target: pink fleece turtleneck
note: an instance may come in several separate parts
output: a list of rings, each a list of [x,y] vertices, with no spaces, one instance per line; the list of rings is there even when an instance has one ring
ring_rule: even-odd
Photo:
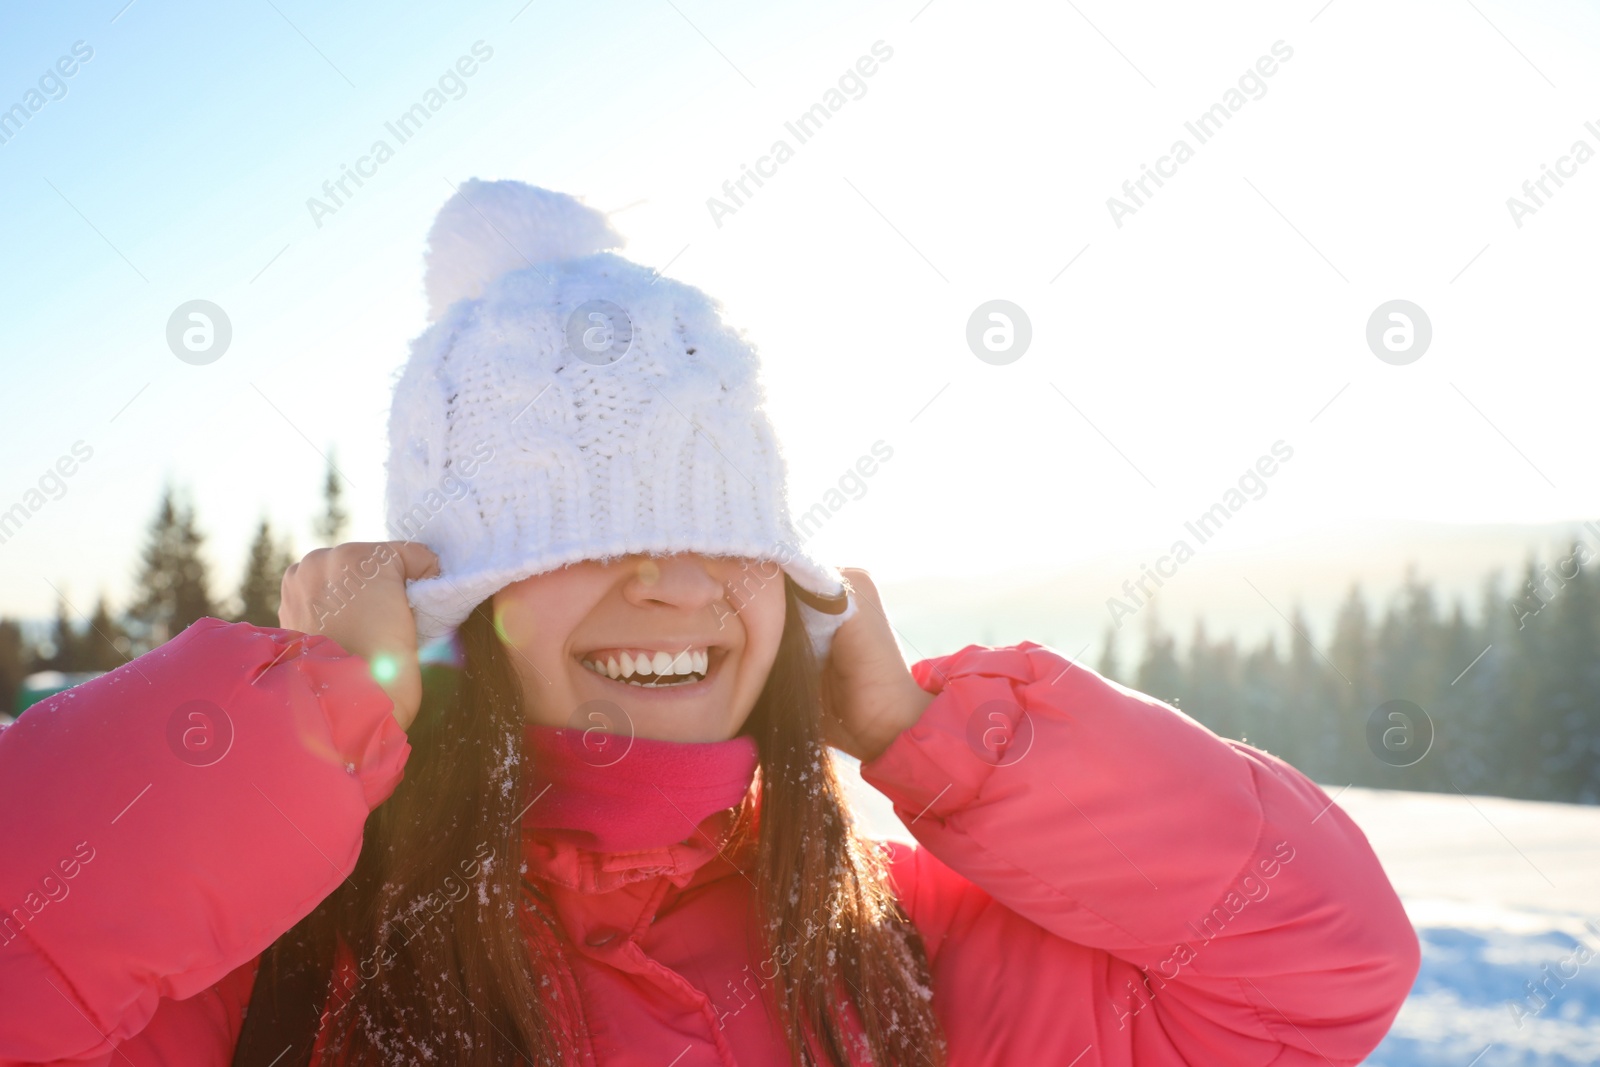
[[[750,787],[759,760],[755,739],[743,735],[719,742],[680,742],[591,733],[586,740],[583,731],[529,723],[526,733],[526,751],[530,759],[531,804],[523,818],[523,825],[546,836],[598,852],[623,852],[667,847],[691,836],[700,822],[717,811],[738,805]]]

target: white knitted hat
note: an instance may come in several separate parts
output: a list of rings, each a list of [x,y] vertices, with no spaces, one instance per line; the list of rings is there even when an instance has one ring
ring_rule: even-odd
[[[603,214],[571,197],[514,181],[465,181],[441,210],[429,234],[425,282],[432,324],[417,337],[396,386],[390,413],[387,518],[391,537],[425,542],[440,558],[440,577],[409,582],[408,594],[423,641],[458,627],[478,604],[509,583],[580,560],[684,552],[751,557],[780,565],[803,592],[802,614],[820,661],[825,661],[835,629],[858,609],[838,571],[804,552],[786,498],[786,466],[765,409],[755,348],[720,318],[721,305],[705,293],[603,250],[623,245]],[[769,564],[751,568],[749,583],[778,578]]]

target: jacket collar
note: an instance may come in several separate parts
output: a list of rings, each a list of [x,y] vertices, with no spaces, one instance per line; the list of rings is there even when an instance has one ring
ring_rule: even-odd
[[[527,875],[584,894],[605,893],[638,882],[663,878],[681,888],[692,882],[738,871],[746,857],[721,855],[740,808],[750,794],[758,761],[757,743],[747,736],[706,743],[675,742],[528,724],[525,750],[529,759],[527,806],[522,821]]]

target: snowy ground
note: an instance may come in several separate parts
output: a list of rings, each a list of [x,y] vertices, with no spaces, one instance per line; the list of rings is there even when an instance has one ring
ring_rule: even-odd
[[[1600,808],[1498,799],[1323,786],[1367,833],[1404,902],[1422,941],[1423,961],[1419,979],[1387,1038],[1366,1062],[1367,1067],[1576,1067],[1600,1064]],[[911,840],[885,799],[862,781],[847,758],[841,767],[862,825],[874,836]],[[1581,941],[1595,957],[1582,965],[1573,954]],[[1529,984],[1543,984],[1552,996],[1529,997]]]

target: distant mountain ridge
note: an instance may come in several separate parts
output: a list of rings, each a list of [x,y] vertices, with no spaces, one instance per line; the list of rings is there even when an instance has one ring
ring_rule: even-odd
[[[1142,649],[1149,615],[1186,646],[1198,617],[1212,639],[1232,636],[1254,645],[1269,633],[1287,635],[1286,619],[1298,604],[1310,624],[1310,638],[1319,645],[1331,630],[1334,615],[1353,582],[1359,584],[1373,614],[1380,614],[1411,568],[1437,592],[1441,613],[1448,614],[1459,597],[1469,618],[1482,618],[1485,580],[1499,571],[1501,609],[1508,611],[1530,556],[1542,565],[1568,553],[1573,540],[1583,540],[1600,556],[1600,519],[1534,524],[1457,524],[1400,520],[1377,523],[1340,523],[1240,549],[1216,542],[1204,546],[1159,588],[1147,580],[1145,587],[1154,593],[1115,632],[1119,652],[1125,662]],[[1007,644],[1027,638],[1075,656],[1097,659],[1106,628],[1115,625],[1106,600],[1126,597],[1123,583],[1137,580],[1170,546],[1156,541],[1065,566],[1053,561],[960,579],[919,578],[881,584],[892,617],[912,655],[939,655],[969,644]]]

